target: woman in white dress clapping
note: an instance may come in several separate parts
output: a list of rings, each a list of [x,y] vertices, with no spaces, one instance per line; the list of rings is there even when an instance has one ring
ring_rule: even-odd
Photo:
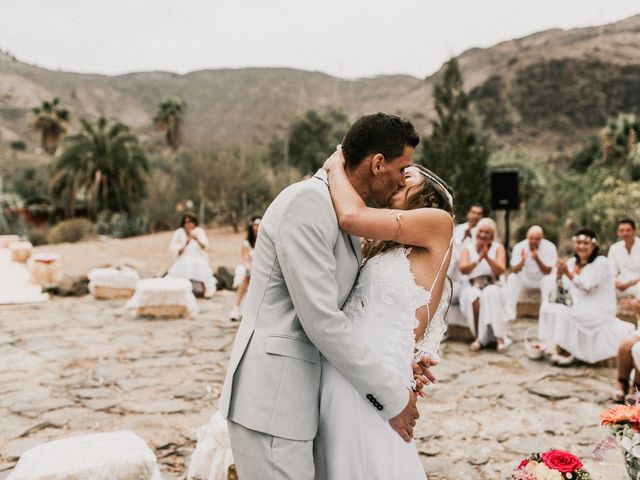
[[[607,258],[599,254],[599,250],[594,231],[588,228],[580,227],[573,237],[575,255],[568,260],[559,260],[556,267],[557,277],[569,294],[571,300],[570,305],[549,302],[543,303],[540,310],[539,329],[539,339],[556,345],[556,352],[552,357],[553,362],[560,365],[569,365],[576,359],[589,363],[595,363],[615,356],[622,339],[633,329],[632,325],[616,318],[616,306],[615,281]]]
[[[509,316],[505,307],[504,288],[500,282],[500,278],[506,271],[506,256],[504,247],[495,240],[496,234],[496,224],[491,218],[483,218],[477,224],[475,242],[468,243],[462,251],[459,266],[460,271],[468,277],[468,282],[463,288],[460,294],[460,307],[468,322],[470,329],[477,339],[470,345],[471,350],[476,351],[492,342],[496,342],[498,352],[503,353],[511,342],[507,334],[507,324]]]
[[[217,283],[213,275],[206,252],[208,245],[208,240],[203,229],[198,226],[198,218],[194,213],[186,212],[182,218],[180,227],[173,234],[170,245],[170,251],[174,259],[174,263],[167,273],[167,277],[183,278],[197,282],[201,282],[204,286],[204,298],[210,298],[215,292]]]

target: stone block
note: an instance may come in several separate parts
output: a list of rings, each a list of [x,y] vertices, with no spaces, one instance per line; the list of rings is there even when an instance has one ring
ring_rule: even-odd
[[[38,445],[24,452],[15,468],[6,479],[9,480],[161,480],[160,474],[155,455],[143,440],[131,431],[118,431],[76,436]]]
[[[516,309],[516,314],[517,318],[533,318],[537,319],[539,317],[539,313],[541,301],[540,291],[536,289],[523,289],[521,290]]]

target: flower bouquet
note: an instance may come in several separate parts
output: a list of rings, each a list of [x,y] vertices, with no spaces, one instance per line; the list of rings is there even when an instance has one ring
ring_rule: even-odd
[[[625,459],[627,471],[631,480],[640,480],[640,405],[636,403],[635,405],[622,405],[616,406],[607,410],[600,415],[600,420],[603,425],[609,428],[614,439],[617,444],[621,449]]]
[[[583,469],[583,465],[579,458],[572,454],[561,450],[550,450],[543,453],[534,453],[523,459],[519,465],[512,473],[510,479],[515,480],[591,480],[591,476],[587,471]]]

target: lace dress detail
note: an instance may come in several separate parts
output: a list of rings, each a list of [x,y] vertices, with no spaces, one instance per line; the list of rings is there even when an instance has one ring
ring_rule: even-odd
[[[314,443],[314,456],[316,467],[316,480],[366,479],[373,480],[401,479],[406,480],[425,480],[426,476],[414,442],[406,443],[400,437],[361,394],[328,362],[322,358],[322,369],[319,430]],[[416,284],[407,256],[411,248],[397,248],[372,257],[362,268],[357,283],[342,309],[352,322],[353,331],[383,363],[400,373],[408,389],[414,386],[412,366],[415,350],[435,356],[442,336],[441,329],[434,321],[441,316],[439,307],[417,347],[414,338],[414,330],[417,324],[416,310],[430,303],[431,293]],[[446,311],[448,300],[440,302]]]

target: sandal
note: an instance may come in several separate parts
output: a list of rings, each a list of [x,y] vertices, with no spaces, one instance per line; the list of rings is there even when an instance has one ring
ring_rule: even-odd
[[[637,396],[640,391],[640,384],[634,383],[632,392],[628,393],[625,397],[624,400],[625,404],[632,404],[632,403]]]
[[[477,340],[476,340],[469,346],[470,350],[475,352],[479,351],[482,347],[481,343]]]
[[[497,345],[496,349],[497,353],[505,353],[508,349],[509,346],[508,345],[504,343],[501,343]]]
[[[624,388],[615,390],[613,397],[614,403],[621,404],[625,404],[627,399],[629,387],[629,379],[618,378],[617,380],[619,384]]]

